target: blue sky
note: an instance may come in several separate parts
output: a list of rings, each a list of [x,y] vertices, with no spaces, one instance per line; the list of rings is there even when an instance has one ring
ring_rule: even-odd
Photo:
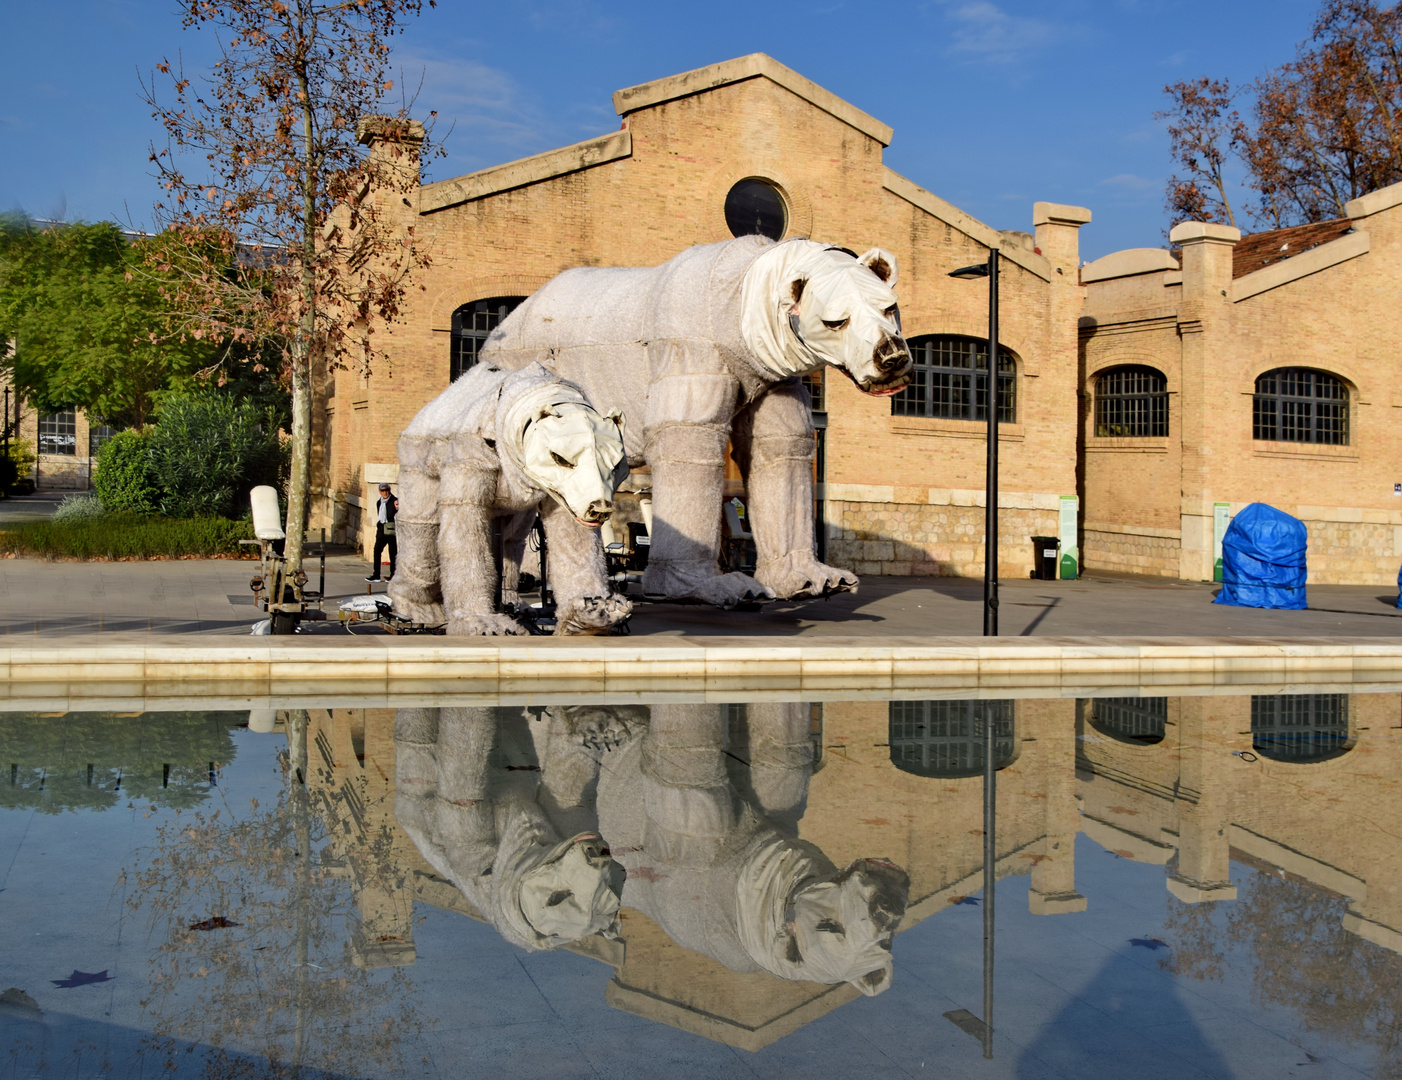
[[[416,112],[437,109],[449,157],[433,164],[432,179],[445,178],[617,129],[610,97],[615,89],[761,50],[894,127],[887,164],[996,228],[1030,229],[1032,202],[1041,199],[1089,206],[1096,219],[1081,232],[1083,257],[1162,242],[1162,192],[1170,167],[1163,127],[1153,119],[1164,83],[1205,73],[1245,82],[1290,58],[1307,33],[1319,0],[928,0],[922,3],[715,1],[702,4],[529,0],[490,4],[442,0],[399,39],[396,57],[409,83],[423,82]],[[188,72],[210,61],[212,40],[203,31],[183,31],[171,0],[4,0],[5,63],[0,66],[0,205],[40,216],[147,223],[155,189],[148,173],[147,144],[158,133],[141,100],[138,77],[164,55],[182,54]]]

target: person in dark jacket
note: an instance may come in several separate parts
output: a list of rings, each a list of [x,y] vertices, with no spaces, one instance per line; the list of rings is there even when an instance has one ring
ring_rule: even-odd
[[[394,496],[388,483],[380,483],[379,488],[379,498],[377,502],[376,535],[372,567],[372,573],[366,577],[367,581],[381,581],[380,568],[383,551],[388,548],[390,567],[388,580],[394,577],[397,554],[397,548],[394,523],[398,508],[398,499]]]

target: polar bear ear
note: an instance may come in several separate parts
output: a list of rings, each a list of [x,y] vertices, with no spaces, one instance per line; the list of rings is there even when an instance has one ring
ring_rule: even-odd
[[[612,420],[620,430],[624,427],[624,418],[621,410],[615,408],[608,411],[605,415],[605,419]]]
[[[789,281],[785,290],[785,297],[789,304],[791,311],[797,312],[799,306],[808,281],[806,276],[795,276]]]
[[[880,248],[873,247],[858,258],[859,263],[866,266],[890,288],[896,284],[898,273],[896,257],[892,253]]]

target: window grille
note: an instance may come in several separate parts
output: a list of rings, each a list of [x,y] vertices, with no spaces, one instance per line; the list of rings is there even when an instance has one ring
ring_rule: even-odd
[[[1302,762],[1322,760],[1336,755],[1348,747],[1348,694],[1305,694],[1301,695],[1252,695],[1251,725],[1254,750],[1265,757],[1281,761]]]
[[[889,706],[889,750],[892,763],[899,769],[919,776],[952,778],[982,775],[984,766],[984,724],[991,721],[994,725],[995,766],[1000,769],[1011,763],[1015,755],[1014,704],[1012,700],[953,700],[949,701],[892,701]]]
[[[38,423],[38,434],[39,452],[43,454],[62,455],[76,455],[76,417],[75,410],[71,408],[40,416]]]
[[[1166,729],[1168,699],[1164,697],[1137,698],[1092,698],[1091,722],[1098,730],[1122,741],[1151,745],[1163,741]]]
[[[507,296],[479,300],[459,307],[452,315],[450,346],[450,380],[454,381],[476,364],[488,336],[500,322],[527,298],[520,296]]]
[[[96,458],[102,446],[112,439],[116,430],[110,425],[102,424],[89,427],[89,458]]]
[[[1326,373],[1303,368],[1282,368],[1267,372],[1257,378],[1253,403],[1253,437],[1258,440],[1338,445],[1347,445],[1349,441],[1348,423],[1349,417],[1348,391],[1342,381]]]
[[[1166,437],[1169,433],[1169,414],[1165,375],[1151,368],[1138,366],[1127,366],[1110,370],[1099,376],[1096,382],[1095,401],[1096,437]]]
[[[821,369],[803,376],[802,380],[810,395],[810,408],[812,413],[825,413],[824,374]]]
[[[892,415],[986,421],[988,404],[987,344],[985,340],[965,337],[928,335],[908,339],[913,368],[911,384],[892,397]],[[1016,418],[1016,363],[1012,355],[1000,346],[998,359],[999,423],[1014,423]]]

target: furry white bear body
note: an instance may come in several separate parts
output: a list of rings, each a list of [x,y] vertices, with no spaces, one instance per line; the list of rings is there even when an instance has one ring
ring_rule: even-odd
[[[629,420],[624,435],[629,464],[652,467],[655,533],[643,588],[646,594],[729,605],[754,595],[803,596],[857,586],[856,576],[816,561],[813,525],[813,430],[807,390],[791,371],[818,368],[833,357],[806,352],[796,330],[791,342],[799,359],[779,372],[746,344],[744,300],[746,278],[758,261],[779,256],[817,260],[830,249],[801,240],[778,245],[760,236],[692,248],[653,269],[570,269],[541,288],[490,334],[482,361],[514,369],[537,363],[580,385],[599,409],[620,409]],[[724,460],[728,441],[745,477],[758,556],[756,579],[718,571]],[[886,316],[883,333],[897,359],[878,372],[863,354],[843,367],[873,386],[884,372],[898,389],[910,362],[896,323]],[[750,297],[750,321],[784,322],[775,334],[789,334],[785,303],[799,311],[797,291],[793,297]],[[883,289],[869,264],[833,255]],[[868,260],[894,276],[894,257]]]
[[[479,363],[423,408],[398,439],[400,506],[396,522],[399,551],[396,573],[387,590],[397,613],[430,626],[446,623],[449,634],[522,634],[527,631],[515,619],[496,610],[497,577],[492,548],[492,519],[505,518],[507,539],[520,538],[520,524],[538,511],[544,522],[552,556],[550,564],[557,605],[557,633],[604,633],[632,609],[624,598],[610,596],[599,533],[581,523],[580,516],[549,495],[522,466],[523,419],[562,403],[588,407],[582,391],[535,364],[515,372]],[[513,597],[516,584],[513,560],[507,557],[504,593]],[[580,460],[581,467],[594,468],[594,462]],[[612,495],[611,483],[599,488]]]

